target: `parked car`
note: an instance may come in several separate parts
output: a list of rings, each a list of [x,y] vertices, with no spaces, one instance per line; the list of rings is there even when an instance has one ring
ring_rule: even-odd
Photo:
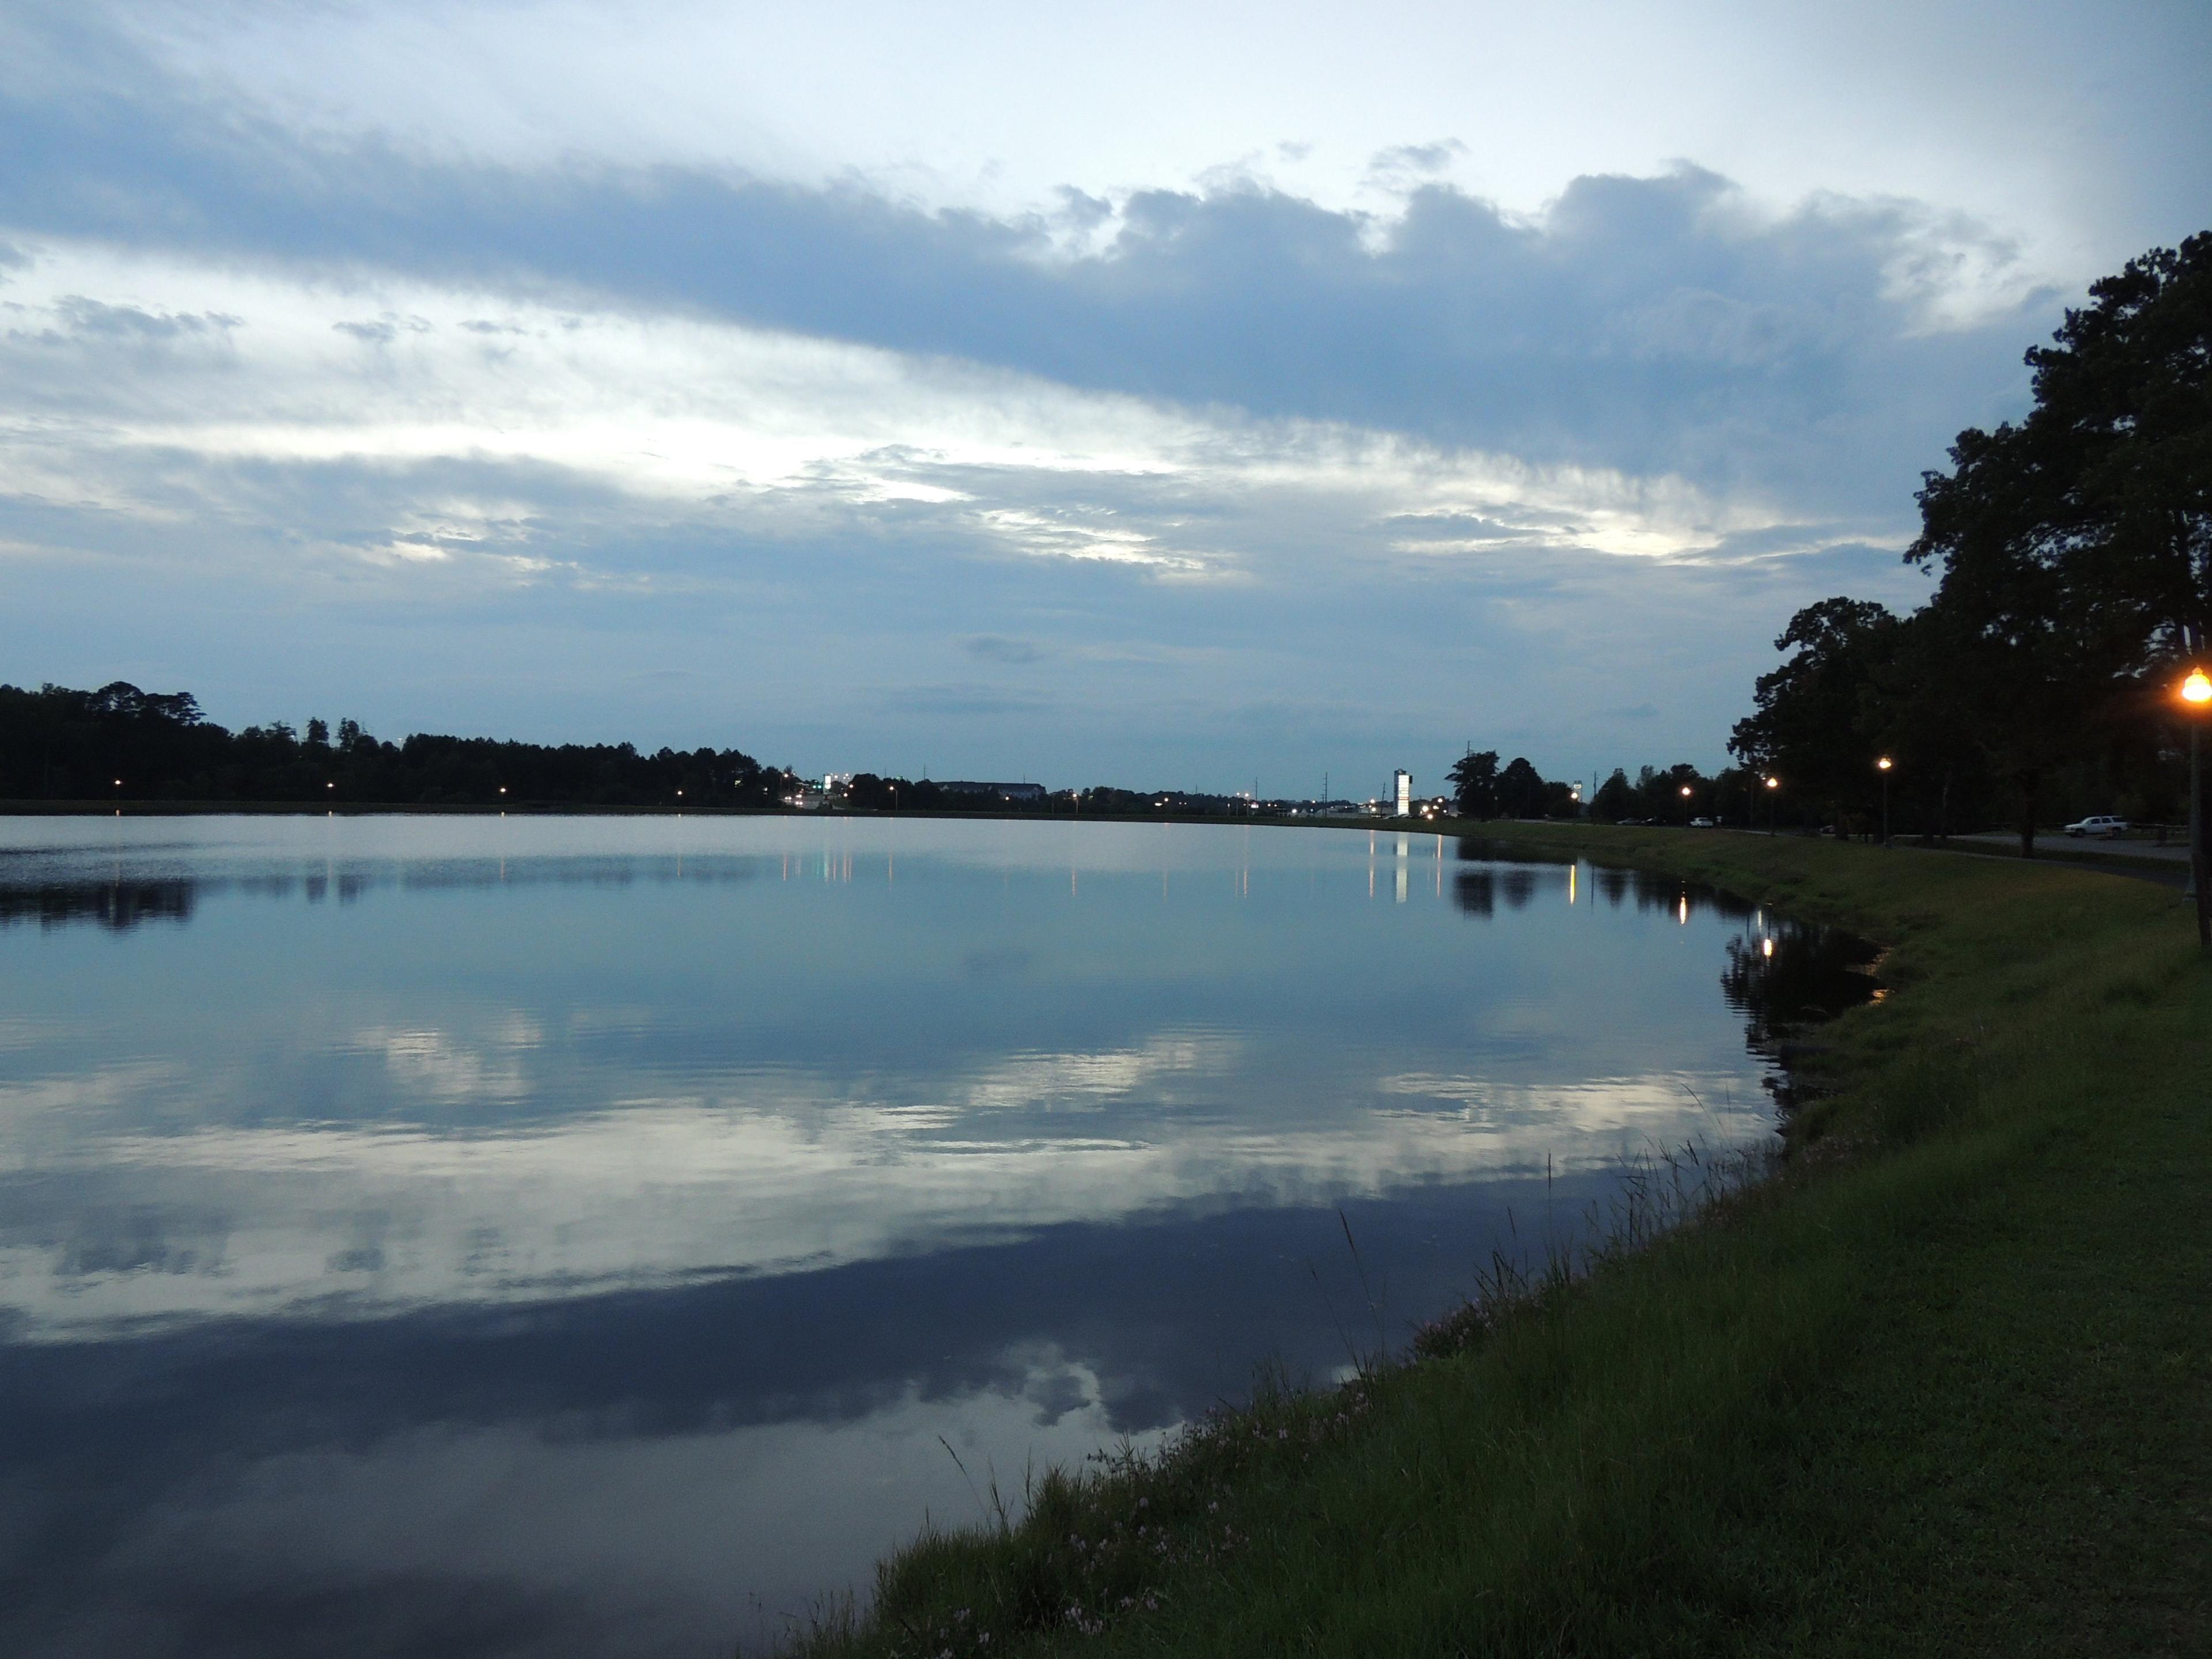
[[[1689,828],[1716,828],[1716,820],[1709,817],[1697,817],[1691,819]]]
[[[2092,836],[2115,838],[2127,833],[2130,827],[2128,821],[2116,816],[2101,815],[2090,817],[2064,826],[2064,833],[2076,838]]]

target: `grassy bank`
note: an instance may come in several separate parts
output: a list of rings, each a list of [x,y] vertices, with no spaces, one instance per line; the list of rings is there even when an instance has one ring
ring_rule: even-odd
[[[2212,983],[2176,896],[2155,886],[2081,871],[1786,838],[1516,826],[1514,840],[1695,876],[1882,940],[1888,996],[1831,1027],[1822,1062],[1834,1092],[1803,1111],[1784,1170],[1643,1250],[1610,1252],[1576,1279],[1515,1286],[1425,1339],[1428,1358],[1382,1367],[1337,1394],[1271,1393],[1195,1431],[1169,1455],[1046,1480],[1019,1523],[919,1540],[885,1568],[877,1607],[859,1624],[817,1629],[799,1644],[815,1654],[1102,1652],[1206,1654],[2207,1652],[2212,1634],[2212,1090],[2206,1082]]]

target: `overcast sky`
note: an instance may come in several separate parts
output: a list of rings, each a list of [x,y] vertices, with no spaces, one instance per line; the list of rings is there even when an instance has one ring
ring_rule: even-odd
[[[2024,409],[2022,355],[2100,273],[2212,224],[2212,10],[2198,0],[2119,4],[1129,4],[1083,16],[1020,4],[15,3],[0,30],[0,681],[193,690],[223,723],[353,715],[372,729],[742,746],[773,764],[1049,781],[1371,793],[1401,764],[1426,787],[1470,739],[1564,777],[1684,758],[1713,767],[1791,610],[1838,591],[1911,605],[1927,583],[1901,564],[1917,482],[1955,432]]]

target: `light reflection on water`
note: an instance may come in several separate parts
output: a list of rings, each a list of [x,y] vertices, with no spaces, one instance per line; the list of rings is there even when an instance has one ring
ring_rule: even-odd
[[[1318,1376],[1447,1306],[1498,1242],[1578,1216],[1636,1152],[1771,1133],[1770,1056],[1784,1034],[1863,994],[1842,941],[1672,882],[1586,865],[1510,865],[1430,836],[1243,827],[763,818],[0,819],[0,1534],[7,1557],[0,1646],[27,1653],[713,1653],[819,1589],[851,1583],[924,1516],[969,1519],[977,1504],[939,1435],[981,1479],[1152,1436],[1243,1388],[1263,1357]],[[1387,1305],[1363,1306],[1341,1238],[1340,1208]]]

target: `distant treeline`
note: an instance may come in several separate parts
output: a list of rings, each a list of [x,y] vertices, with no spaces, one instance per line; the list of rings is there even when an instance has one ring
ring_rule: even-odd
[[[1701,817],[1738,825],[1766,823],[1782,803],[1762,798],[1761,781],[1745,769],[1728,769],[1711,776],[1686,762],[1662,768],[1644,764],[1632,781],[1624,769],[1615,769],[1585,802],[1579,785],[1545,778],[1528,758],[1517,757],[1501,766],[1497,750],[1470,751],[1449,769],[1452,809],[1462,817],[1485,821],[1495,818],[1573,818],[1584,814],[1605,823],[1682,824]],[[1805,808],[1793,801],[1780,823],[1802,820]]]
[[[309,720],[302,734],[283,721],[231,731],[205,720],[191,694],[152,694],[118,681],[94,692],[47,684],[35,691],[0,684],[0,799],[20,800],[167,800],[481,805],[547,804],[609,806],[769,806],[793,792],[797,780],[737,750],[641,752],[632,744],[551,745],[417,733],[398,744],[378,740],[349,719],[339,721],[334,734],[323,720]]]
[[[91,691],[47,684],[34,691],[0,684],[0,800],[375,804],[390,805],[769,808],[804,804],[840,811],[1033,813],[1042,816],[1183,816],[1252,812],[1255,804],[1245,798],[1178,791],[1138,792],[1109,787],[1050,792],[1033,785],[940,782],[860,773],[827,798],[789,769],[766,767],[739,750],[640,752],[633,744],[553,745],[418,733],[396,744],[375,738],[354,720],[308,720],[302,732],[283,720],[230,731],[205,719],[191,693],[152,693],[120,681]]]
[[[1823,726],[1809,720],[1790,768],[1728,767],[1711,775],[1689,763],[1614,769],[1587,799],[1588,817],[1602,823],[1683,825],[1704,819],[1735,828],[1820,829],[1871,836],[1882,823],[1884,771],[1875,764],[1887,751],[1891,757],[1888,819],[1893,835],[1934,838],[2017,822],[2024,796],[1970,751],[1954,753],[1948,766],[1920,766],[1923,749],[1897,733],[1887,745],[1855,728],[1860,685],[1840,676],[1841,705]],[[2113,810],[2141,823],[2174,823],[2185,813],[2185,765],[2169,723],[2144,720],[2131,728],[2119,721],[2070,763],[2045,771],[2031,807],[2045,823]],[[1467,755],[1451,771],[1453,811],[1474,820],[1568,818],[1583,815],[1584,793],[1568,782],[1544,779],[1524,757],[1499,767],[1495,750]]]

